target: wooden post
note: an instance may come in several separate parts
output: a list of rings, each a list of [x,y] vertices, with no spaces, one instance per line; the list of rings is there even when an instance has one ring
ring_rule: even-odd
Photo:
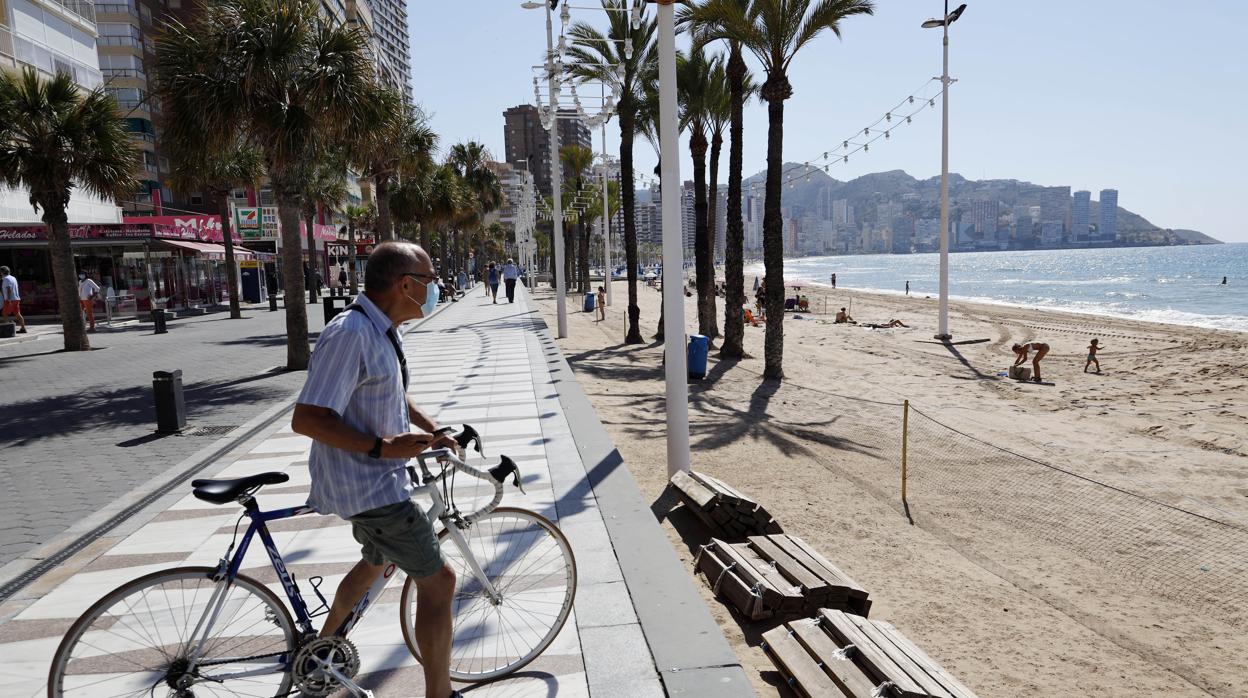
[[[901,451],[901,497],[903,504],[908,510],[907,491],[908,461],[908,426],[909,404],[908,400],[903,400],[903,427]]]

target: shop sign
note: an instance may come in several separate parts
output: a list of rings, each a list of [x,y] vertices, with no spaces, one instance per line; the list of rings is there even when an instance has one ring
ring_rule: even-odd
[[[357,256],[365,257],[370,256],[376,244],[357,244],[356,251]]]
[[[330,243],[338,241],[338,226],[334,225],[326,225],[313,223],[313,235],[315,240]],[[305,237],[307,231],[306,222],[300,221],[300,235]]]
[[[348,256],[349,244],[329,243],[326,247],[329,255],[336,258]]]
[[[69,225],[70,239],[145,239],[153,236],[153,226],[149,224],[113,223],[115,224]],[[46,241],[48,237],[46,227],[42,225],[31,225],[27,226],[7,226],[0,229],[0,241]]]
[[[250,207],[240,207],[236,209],[239,230],[245,233],[251,231],[257,232],[261,230],[260,213],[258,208]]]
[[[154,237],[164,239],[175,239],[222,243],[224,238],[222,223],[219,216],[211,215],[183,215],[181,216],[160,216],[128,217],[127,223],[152,224]],[[235,232],[232,236],[235,241],[241,241],[242,237]]]

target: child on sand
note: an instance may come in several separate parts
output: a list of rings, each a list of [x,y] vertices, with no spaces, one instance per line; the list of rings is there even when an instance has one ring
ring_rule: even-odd
[[[1096,355],[1100,348],[1098,339],[1093,337],[1088,348],[1087,360],[1085,364],[1084,371],[1086,374],[1090,365],[1095,365],[1095,373],[1101,373],[1099,362]]]
[[[606,294],[604,286],[599,286],[597,293],[596,301],[598,321],[605,321],[605,312]]]
[[[1033,373],[1032,380],[1037,383],[1042,382],[1040,367],[1040,360],[1048,353],[1050,348],[1047,343],[1039,342],[1032,342],[1020,345],[1018,344],[1013,345],[1012,349],[1016,355],[1016,359],[1013,365],[1018,366],[1027,361],[1029,350],[1036,350],[1036,355],[1032,361],[1033,369]]]

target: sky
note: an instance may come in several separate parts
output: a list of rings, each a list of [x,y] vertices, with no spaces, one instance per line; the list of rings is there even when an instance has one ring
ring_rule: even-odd
[[[950,170],[972,179],[1009,178],[1089,190],[1119,189],[1119,204],[1162,227],[1195,229],[1227,242],[1248,242],[1248,220],[1242,199],[1248,192],[1248,138],[1244,131],[1248,102],[1248,1],[1200,0],[1184,3],[1137,0],[1051,0],[1043,3],[1014,0],[974,0],[951,30],[950,153]],[[519,0],[408,0],[415,98],[428,113],[444,145],[477,139],[503,159],[503,110],[533,101],[531,66],[540,62],[546,45],[544,11],[521,9]],[[844,20],[840,38],[826,33],[800,51],[789,72],[795,95],[785,105],[784,158],[790,162],[811,161],[857,133],[941,71],[940,31],[919,28],[921,21],[944,11],[939,0],[877,0],[875,15]],[[842,181],[873,172],[901,169],[920,179],[940,174],[940,102],[845,164],[833,165],[828,174]],[[746,176],[765,168],[767,118],[766,107],[756,102],[746,106],[744,155]],[[651,173],[657,158],[650,145],[639,138],[634,150],[638,173]],[[597,9],[573,10],[573,19],[605,26],[605,14]],[[613,119],[607,126],[607,150],[618,155],[618,127]],[[692,166],[682,140],[681,179],[691,179]],[[596,0],[577,0],[574,6],[597,6]]]

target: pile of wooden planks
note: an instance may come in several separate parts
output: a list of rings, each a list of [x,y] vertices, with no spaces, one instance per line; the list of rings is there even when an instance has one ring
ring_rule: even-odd
[[[876,698],[880,696],[893,696],[899,698],[975,698],[975,694],[950,674],[890,624],[823,608],[815,618],[792,621],[763,634],[764,649],[792,686],[802,695],[814,697],[841,696],[856,698]]]
[[[781,527],[761,505],[725,483],[711,476],[693,471],[679,471],[672,477],[670,482],[688,508],[713,530],[730,540],[739,540],[751,535],[782,533]]]
[[[747,542],[734,544],[715,538],[699,550],[694,564],[705,576],[716,595],[726,599],[744,615],[753,620],[776,617],[792,617],[815,614],[821,608],[843,609],[866,616],[871,604],[867,592],[847,575],[799,538],[783,534],[750,537]]]

